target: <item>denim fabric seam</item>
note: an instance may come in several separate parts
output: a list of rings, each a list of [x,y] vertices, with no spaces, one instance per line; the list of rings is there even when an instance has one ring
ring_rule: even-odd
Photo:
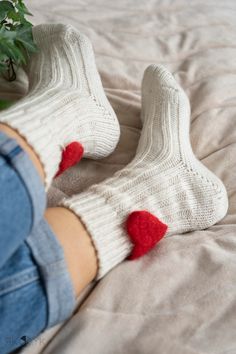
[[[30,267],[32,268],[27,268],[26,270],[19,272],[11,276],[5,278],[4,280],[0,281],[0,296],[1,296],[7,293],[18,289],[40,278],[37,270],[36,267]]]
[[[50,275],[51,277],[55,275],[56,276],[60,275],[58,274],[63,274],[65,269],[65,264],[64,259],[48,264],[47,263],[47,268],[44,269],[44,274],[46,275]]]

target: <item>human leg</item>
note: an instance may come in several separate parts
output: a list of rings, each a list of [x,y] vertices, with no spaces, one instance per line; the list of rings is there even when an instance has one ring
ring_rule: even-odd
[[[69,165],[77,162],[82,156],[97,159],[109,155],[114,149],[118,141],[120,132],[119,125],[115,114],[106,97],[96,66],[92,46],[87,37],[77,31],[72,26],[60,25],[41,25],[33,28],[34,38],[39,48],[38,52],[31,59],[27,67],[30,85],[29,92],[24,98],[8,109],[0,113],[0,122],[7,124],[19,132],[32,147],[39,157],[45,172],[45,184],[48,189],[52,180],[58,172],[62,172]],[[62,162],[67,159],[67,165]]]
[[[74,214],[74,213],[66,208],[60,208],[48,208],[45,212],[45,218],[54,231],[56,237],[60,243],[64,250],[67,266],[74,285],[75,293],[78,296],[85,286],[93,280],[96,274],[97,264],[95,251],[90,238],[87,232],[82,224]],[[5,208],[9,223],[7,226],[5,221],[4,231],[5,237],[0,237],[0,250],[4,250],[4,256],[0,257],[0,267],[10,255],[16,250],[18,245],[28,236],[29,230],[25,232],[21,225],[18,230],[10,230],[9,226],[15,224],[11,222],[13,217],[9,215],[9,211],[15,212],[12,208],[12,204],[17,205],[14,195],[10,195],[8,191],[8,197],[9,195],[12,203]],[[3,124],[0,124],[0,131],[15,139],[20,146],[27,154],[33,163],[42,180],[44,177],[44,171],[43,166],[39,158],[32,148],[24,139],[24,138],[11,128]],[[24,211],[23,202],[21,199],[19,207],[20,212]],[[15,236],[17,240],[16,244],[13,248],[11,241]],[[29,220],[32,215],[28,212],[29,215],[24,218]],[[77,274],[78,270],[81,270],[79,278]],[[19,181],[19,186],[21,187],[23,181]],[[2,190],[5,189],[2,182]],[[6,220],[6,217],[0,220]],[[19,235],[20,231],[23,236]],[[15,214],[13,218],[17,218]],[[9,247],[9,252],[6,251]]]
[[[48,222],[42,219],[45,205],[41,198],[45,195],[44,187],[33,165],[24,151],[20,147],[16,141],[1,133],[1,152],[8,158],[8,162],[12,162],[10,170],[14,177],[19,179],[19,184],[12,186],[10,197],[10,204],[6,205],[6,217],[15,206],[19,204],[19,216],[23,216],[22,210],[26,209],[24,198],[19,194],[19,203],[15,196],[15,189],[24,188],[25,194],[30,196],[28,201],[30,213],[33,206],[33,212],[24,217],[30,221],[26,234],[19,232],[26,230],[15,220],[16,216],[8,219],[10,223],[20,225],[20,229],[12,230],[10,235],[8,231],[9,225],[5,225],[5,229],[0,228],[1,261],[0,274],[0,331],[1,335],[0,342],[0,353],[7,353],[24,344],[22,338],[26,338],[28,342],[39,335],[44,329],[52,326],[68,318],[74,309],[76,296],[94,277],[90,263],[90,255],[94,257],[93,267],[97,266],[95,254],[87,253],[87,247],[94,251],[82,229],[77,219],[72,212],[64,209],[71,217],[60,212],[53,213],[54,208],[46,211]],[[9,175],[1,186],[1,190],[6,190],[6,186],[9,180]],[[76,219],[76,235],[74,231],[74,219]],[[52,232],[53,227],[59,236]],[[3,174],[3,170],[0,170],[0,178]],[[41,215],[41,221],[39,221],[39,215]],[[18,142],[22,139],[17,137]],[[52,223],[52,228],[48,225]],[[37,161],[36,165],[41,163]]]
[[[96,68],[92,47],[88,39],[70,26],[58,25],[47,25],[34,27],[34,37],[40,49],[31,61],[27,69],[30,80],[30,90],[26,97],[6,111],[2,112],[0,118],[1,125],[0,129],[16,139],[27,152],[48,189],[53,178],[61,167],[60,163],[62,151],[66,151],[67,144],[74,139],[82,143],[84,150],[84,156],[95,158],[103,157],[112,152],[117,143],[119,136],[119,126],[114,113],[104,93],[99,75]],[[50,220],[56,229],[55,223],[51,219],[53,212],[47,211],[46,216],[50,213]],[[63,213],[70,214],[73,219],[73,213],[67,210]],[[77,222],[79,229],[84,229],[81,223]],[[69,263],[73,257],[68,258],[68,265],[70,270]],[[86,231],[81,234],[88,236]],[[61,224],[60,230],[64,229]],[[96,263],[94,258],[92,264]]]
[[[188,98],[169,72],[161,66],[151,66],[145,71],[142,88],[142,113],[143,127],[135,158],[131,163],[122,170],[117,172],[113,177],[99,184],[92,186],[82,193],[63,200],[61,204],[75,212],[87,228],[95,246],[98,255],[99,267],[96,279],[100,279],[112,268],[130,255],[131,260],[144,254],[153,247],[164,235],[169,236],[209,227],[223,218],[227,212],[228,204],[227,194],[223,183],[211,172],[197,160],[192,151],[189,137],[190,115],[190,108]],[[127,230],[131,239],[127,238]],[[166,230],[163,224],[167,226]]]
[[[85,287],[95,278],[97,271],[97,261],[96,252],[88,232],[76,215],[68,209],[63,207],[57,207],[55,208],[48,208],[45,213],[45,218],[50,226],[63,249],[66,263],[72,280],[75,293],[77,297]]]
[[[0,352],[4,354],[20,346],[24,343],[21,337],[27,335],[32,338],[43,330],[47,323],[47,300],[40,273],[29,248],[25,242],[26,238],[37,225],[43,216],[46,204],[45,191],[41,180],[37,171],[22,147],[19,145],[20,137],[16,140],[11,138],[14,134],[0,127],[0,197],[1,201],[0,210],[0,317]]]

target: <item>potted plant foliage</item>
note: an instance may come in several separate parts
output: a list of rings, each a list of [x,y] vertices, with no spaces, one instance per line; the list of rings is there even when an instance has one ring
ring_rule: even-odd
[[[12,81],[16,79],[17,71],[18,67],[26,63],[31,54],[32,53],[37,51],[36,45],[34,42],[32,32],[32,25],[26,18],[27,15],[32,16],[32,15],[27,8],[23,0],[11,0],[9,1],[0,1],[0,75],[4,76],[5,79]],[[9,102],[0,99],[0,109],[6,108],[9,104]]]

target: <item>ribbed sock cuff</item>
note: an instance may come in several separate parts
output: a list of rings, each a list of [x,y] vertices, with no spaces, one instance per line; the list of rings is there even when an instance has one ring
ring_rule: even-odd
[[[80,194],[71,198],[65,199],[61,202],[61,205],[70,209],[80,218],[90,235],[98,255],[99,267],[96,278],[97,280],[103,277],[108,271],[121,262],[129,255],[133,246],[129,240],[124,228],[124,221],[117,213],[110,203],[105,200],[107,199],[92,191],[88,190],[88,191]]]
[[[5,114],[1,121],[5,123],[18,132],[27,142],[33,149],[38,156],[43,167],[45,174],[45,185],[47,190],[50,186],[52,181],[58,169],[61,158],[61,150],[56,141],[55,137],[50,134],[48,126],[40,124],[40,120],[36,119],[33,117],[25,115],[20,116],[10,112]],[[57,132],[55,132],[56,137]]]

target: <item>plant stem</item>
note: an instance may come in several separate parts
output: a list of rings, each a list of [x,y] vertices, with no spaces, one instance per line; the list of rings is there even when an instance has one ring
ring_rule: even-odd
[[[14,81],[16,78],[16,72],[15,72],[13,60],[10,57],[8,65],[8,71],[7,69],[8,75],[8,80],[10,81]]]

